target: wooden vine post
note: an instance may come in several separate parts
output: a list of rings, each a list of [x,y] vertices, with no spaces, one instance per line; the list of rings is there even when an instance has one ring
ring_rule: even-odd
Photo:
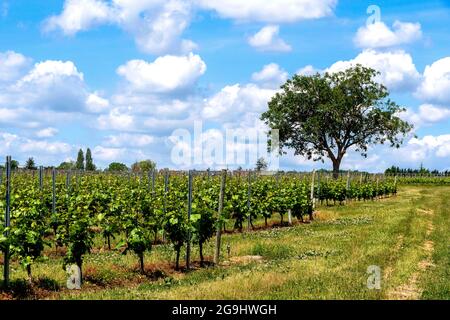
[[[222,222],[222,218],[224,199],[225,190],[226,184],[227,170],[223,170],[222,172],[219,198],[218,215],[218,222],[216,230],[216,241],[215,250],[214,261],[215,265],[218,265],[220,260],[220,256],[221,236]]]
[[[8,228],[10,227],[10,203],[11,181],[11,156],[7,156],[6,161],[6,184],[5,219],[5,226],[7,229],[4,234],[5,238],[9,236],[9,232]],[[4,253],[4,261],[3,265],[4,273],[4,287],[7,288],[9,287],[10,275],[9,277],[10,269],[10,255],[9,246],[6,246]]]
[[[312,202],[312,209],[314,212],[315,206],[315,198],[314,194],[315,180],[315,170],[313,170],[312,174],[311,183],[311,187],[310,198]],[[313,214],[311,214],[310,219],[313,220]]]
[[[190,221],[192,210],[192,199],[193,179],[193,175],[192,170],[189,170],[188,179],[188,225],[190,228]],[[189,227],[188,236],[186,247],[186,269],[189,270],[190,268],[190,263],[191,243],[191,232]]]
[[[346,189],[346,201],[348,201],[349,197],[348,198],[350,187],[350,169],[347,174]]]
[[[247,200],[248,218],[248,225],[247,229],[250,231],[252,223],[251,218],[251,211],[250,213],[251,205],[251,171],[249,171],[248,174],[248,185]]]
[[[43,166],[40,166],[39,169],[39,186],[41,191],[43,188],[43,174],[44,174],[43,170]]]

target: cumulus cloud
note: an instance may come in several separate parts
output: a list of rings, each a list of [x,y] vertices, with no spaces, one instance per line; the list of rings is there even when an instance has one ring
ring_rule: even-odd
[[[42,109],[49,109],[61,111],[82,111],[85,106],[85,99],[87,92],[83,78],[83,74],[78,71],[72,61],[49,61],[51,60],[38,63],[27,74],[11,87],[10,93],[13,97],[14,103],[18,103],[25,106]]]
[[[192,41],[180,38],[182,34],[189,25],[191,17],[192,6],[190,1],[178,0],[114,0],[110,2],[102,0],[66,0],[61,14],[53,16],[47,19],[44,25],[46,31],[60,30],[67,35],[74,35],[80,31],[84,31],[96,26],[107,24],[114,24],[132,34],[138,47],[145,52],[155,54],[161,54],[171,52],[189,52],[197,47]]]
[[[433,103],[441,104],[450,105],[450,57],[446,57],[441,59],[434,62],[433,64],[426,66],[423,76],[423,80],[418,89],[416,95],[423,100]]]
[[[358,29],[357,33],[354,39],[356,46],[364,48],[377,48],[390,47],[413,42],[421,38],[422,34],[420,23],[414,23],[395,21],[392,30],[382,22],[378,22],[364,26]]]
[[[96,25],[111,21],[113,12],[107,2],[99,0],[66,0],[64,4],[63,12],[59,15],[48,18],[45,24],[45,28],[48,30],[53,30],[57,28],[61,29],[65,35],[73,35],[80,31],[88,29]]]
[[[411,109],[407,109],[405,113],[399,114],[401,118],[413,124],[414,124],[415,130],[419,128],[424,126],[428,126],[440,122],[444,121],[450,118],[450,109],[445,107],[436,105],[428,104],[423,104],[419,106],[417,113]]]
[[[120,133],[122,134],[108,136],[104,144],[109,146],[116,147],[122,147],[126,146],[131,147],[144,147],[149,145],[155,142],[157,140],[154,136],[143,134],[134,134]]]
[[[99,96],[96,92],[90,93],[84,81],[84,74],[80,72],[72,61],[63,61],[49,60],[36,63],[31,68],[23,69],[31,59],[25,57],[17,53],[12,54],[8,53],[9,61],[14,61],[3,65],[3,70],[7,68],[16,70],[9,73],[5,71],[4,78],[10,80],[3,83],[2,91],[0,91],[0,108],[4,106],[10,111],[5,113],[5,118],[10,119],[15,118],[20,113],[23,117],[24,122],[27,118],[36,118],[32,111],[39,110],[40,113],[49,111],[70,113],[77,112],[82,113],[89,112],[96,113],[106,111],[109,105],[109,101]],[[17,67],[22,71],[16,72]],[[2,69],[2,63],[0,63],[0,69]],[[20,73],[21,77],[17,78]]]
[[[432,123],[439,122],[445,120],[450,117],[450,110],[449,108],[441,107],[429,104],[424,104],[419,107],[419,112],[420,118],[427,122]]]
[[[58,141],[37,140],[28,138],[7,132],[0,132],[0,154],[8,154],[12,155],[14,159],[26,159],[31,156],[38,157],[42,160],[47,160],[56,156],[66,157],[69,153],[73,151],[73,147],[69,144],[64,142]]]
[[[104,162],[108,162],[117,161],[122,158],[127,154],[127,149],[125,148],[109,148],[100,146],[96,146],[92,151],[92,152],[94,158]]]
[[[308,19],[316,19],[331,15],[337,3],[337,0],[279,0],[275,1],[259,0],[229,0],[225,1],[221,0],[196,0],[197,4],[202,8],[216,11],[221,17],[234,19],[244,21],[253,21],[274,23],[293,22]]]
[[[40,153],[45,152],[52,154],[67,154],[72,150],[72,146],[66,143],[62,142],[34,141],[36,140],[27,140],[19,146],[19,150],[24,153],[31,153],[36,152]]]
[[[49,138],[54,136],[58,133],[58,129],[52,127],[48,127],[40,130],[36,132],[36,136],[39,138]]]
[[[194,85],[200,76],[206,72],[206,65],[200,57],[191,53],[186,56],[176,56],[168,55],[158,58],[153,62],[149,63],[142,60],[132,60],[121,66],[117,69],[117,73],[127,80],[134,90],[139,91],[143,91],[157,93],[165,93],[188,89]]]
[[[297,70],[296,74],[300,75],[309,76],[314,75],[318,73],[322,73],[322,70],[314,68],[312,65],[308,65],[304,67],[303,67],[298,70]]]
[[[418,138],[414,138],[409,141],[407,147],[404,151],[405,153],[409,150],[414,150],[417,160],[423,160],[429,157],[435,156],[439,158],[444,158],[450,156],[450,135],[449,134],[445,135],[441,135],[437,136],[428,135],[423,137],[422,139]]]
[[[235,84],[236,85],[226,86],[222,90],[206,101],[201,115],[206,119],[219,119],[223,122],[230,119],[239,119],[243,114],[251,112],[254,113],[259,113],[265,111],[268,103],[273,95],[278,91],[275,90],[262,88],[254,84],[249,84],[245,85]]]
[[[101,113],[109,109],[110,104],[108,100],[98,95],[98,93],[92,93],[87,96],[86,103],[86,107],[87,111],[94,113]]]
[[[99,129],[106,130],[131,131],[135,130],[136,128],[135,122],[135,118],[131,112],[131,107],[125,108],[119,108],[117,107],[112,109],[109,113],[104,115],[100,115],[97,120],[97,124]]]
[[[284,83],[285,83],[288,77],[288,73],[281,69],[279,65],[274,63],[269,64],[264,66],[262,70],[258,72],[253,73],[252,78],[253,81],[261,85],[265,88],[277,88]]]
[[[325,71],[331,72],[335,72],[344,70],[354,65],[359,64],[372,68],[380,72],[381,74],[378,80],[385,85],[392,91],[403,91],[414,90],[420,81],[420,75],[413,62],[411,55],[401,50],[389,52],[380,52],[370,49],[366,49],[354,59],[347,61],[338,61]]]
[[[14,81],[18,79],[23,76],[32,60],[19,53],[12,51],[8,51],[3,53],[0,52],[0,82],[9,82]]]
[[[253,47],[261,51],[284,52],[288,52],[292,50],[291,46],[284,41],[284,40],[279,37],[279,25],[269,25],[264,27],[259,31],[248,39],[248,43]]]

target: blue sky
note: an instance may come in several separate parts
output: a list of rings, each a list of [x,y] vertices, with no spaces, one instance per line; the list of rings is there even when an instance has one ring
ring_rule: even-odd
[[[422,162],[427,166],[439,169],[450,169],[450,36],[448,25],[450,18],[450,1],[414,1],[286,0],[274,1],[252,0],[247,1],[189,0],[57,0],[45,1],[31,0],[0,0],[0,157],[10,154],[22,163],[31,155],[40,164],[49,165],[75,158],[77,149],[89,147],[94,151],[94,159],[101,168],[113,161],[130,162],[146,158],[155,159],[160,167],[183,167],[173,162],[171,156],[174,146],[172,132],[177,129],[193,130],[194,120],[201,121],[208,137],[225,132],[226,128],[248,129],[266,108],[267,102],[282,82],[296,73],[334,71],[357,62],[379,69],[393,99],[409,110],[402,117],[415,124],[417,137],[408,137],[402,149],[393,151],[385,147],[374,147],[366,160],[351,151],[344,161],[343,168],[380,171],[391,165],[418,167]],[[314,163],[288,154],[281,159],[281,168],[305,170],[331,165]],[[369,5],[377,5],[381,13],[381,20],[367,24]]]

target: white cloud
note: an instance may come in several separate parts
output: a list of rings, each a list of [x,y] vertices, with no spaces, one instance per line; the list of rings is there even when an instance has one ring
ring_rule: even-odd
[[[240,0],[197,0],[198,5],[205,9],[215,10],[221,17],[245,21],[254,21],[274,23],[289,22],[294,22],[306,19],[313,19],[320,18],[331,15],[337,3],[337,0],[279,0],[275,1],[259,0],[248,0],[244,1]]]
[[[47,61],[42,62],[35,64],[34,68],[23,78],[19,81],[19,85],[26,83],[36,82],[45,83],[49,83],[55,80],[55,78],[62,77],[74,77],[83,80],[83,74],[79,72],[73,62],[69,61],[64,62],[60,61],[47,60]]]
[[[424,136],[422,139],[416,138],[411,139],[408,143],[408,147],[415,150],[418,159],[425,159],[429,157],[435,156],[439,158],[444,158],[450,156],[450,135],[449,134],[445,135],[435,136],[430,135]]]
[[[420,23],[412,23],[395,21],[393,25],[393,30],[392,30],[382,22],[378,22],[364,26],[358,29],[357,33],[354,39],[354,43],[359,47],[366,48],[378,48],[395,46],[410,43],[421,38],[422,34]]]
[[[378,80],[385,85],[392,91],[404,91],[414,89],[417,85],[420,79],[420,75],[413,62],[411,55],[401,50],[390,52],[378,52],[371,49],[366,49],[354,59],[347,61],[338,61],[325,71],[332,72],[341,71],[357,64],[361,64],[367,67],[370,67],[380,72],[381,74]]]
[[[423,80],[418,89],[416,95],[423,100],[433,103],[450,105],[450,57],[446,57],[436,61],[433,64],[426,66],[423,76]]]
[[[252,80],[260,84],[265,88],[277,88],[284,83],[285,83],[288,77],[288,73],[280,68],[278,64],[273,63],[265,65],[261,71],[253,73]]]
[[[419,107],[419,112],[420,118],[427,122],[432,123],[433,123],[445,120],[445,119],[450,118],[450,109],[448,108],[435,106],[430,104],[424,104]]]
[[[155,142],[156,138],[152,136],[144,134],[129,134],[123,133],[121,134],[108,136],[106,142],[105,140],[105,145],[116,147],[122,147],[126,146],[133,147],[144,147],[149,145]]]
[[[106,162],[117,161],[123,157],[127,154],[127,149],[123,148],[108,148],[100,146],[96,146],[92,151],[93,157],[95,159]]]
[[[131,113],[131,108],[113,108],[108,114],[104,115],[100,115],[97,120],[98,128],[104,130],[132,131],[135,129],[135,121],[134,117]]]
[[[42,129],[36,132],[36,136],[39,138],[49,138],[54,136],[58,133],[58,129],[50,127],[44,129]]]
[[[230,86],[225,86],[222,90],[206,101],[202,112],[202,116],[207,119],[220,119],[222,122],[229,119],[239,119],[243,114],[251,112],[258,113],[265,111],[267,107],[267,104],[277,91],[272,89],[267,89],[261,88],[254,84],[250,84],[244,85],[237,84]]]
[[[55,61],[49,60],[35,64],[34,68],[26,75],[11,87],[9,94],[11,95],[12,103],[40,109],[49,109],[61,111],[83,111],[85,107],[85,103],[87,92],[83,79],[83,74],[79,72],[73,62],[69,61]]]
[[[50,17],[46,22],[45,28],[48,30],[53,30],[57,28],[61,29],[65,35],[73,35],[80,31],[85,30],[97,25],[111,21],[113,18],[113,13],[109,5],[105,1],[97,0],[65,0],[63,12],[59,15]]]
[[[93,113],[101,113],[105,111],[109,108],[110,104],[108,100],[99,96],[97,93],[93,93],[88,95],[86,102],[86,106],[87,110]]]
[[[110,2],[102,0],[66,0],[62,13],[47,19],[45,23],[45,30],[50,31],[60,29],[67,35],[72,35],[90,29],[95,26],[107,24],[115,24],[133,35],[136,43],[141,50],[147,53],[157,54],[170,53],[185,53],[191,51],[197,47],[192,41],[180,38],[190,22],[192,8],[191,1],[177,0],[114,0]]]
[[[195,84],[199,77],[206,72],[206,65],[200,56],[191,53],[187,56],[176,56],[168,55],[157,58],[154,62],[150,63],[142,60],[132,60],[121,66],[117,69],[117,73],[122,76],[130,83],[134,90],[158,93],[166,93],[174,91],[182,90],[191,88]]]
[[[445,107],[429,104],[423,104],[419,106],[417,113],[411,109],[407,109],[404,113],[400,114],[401,118],[413,124],[414,124],[415,130],[423,126],[427,126],[431,125],[447,120],[450,116],[450,109]]]
[[[17,53],[13,51],[8,51],[3,53],[0,52],[0,82],[9,82],[14,81],[20,78],[24,74],[24,70],[28,67],[32,60],[28,58],[21,54]]]
[[[308,65],[304,67],[297,70],[296,74],[301,75],[307,76],[311,76],[316,74],[318,73],[322,73],[322,70],[314,68],[312,65]]]
[[[64,154],[68,153],[72,150],[72,146],[66,143],[62,142],[54,142],[42,141],[28,140],[19,146],[19,150],[23,153],[37,152],[39,153],[44,152],[52,154]]]
[[[279,25],[269,25],[264,27],[259,31],[248,39],[248,43],[253,47],[257,49],[262,51],[283,52],[288,52],[292,50],[291,46],[284,41],[284,40],[279,37]]]

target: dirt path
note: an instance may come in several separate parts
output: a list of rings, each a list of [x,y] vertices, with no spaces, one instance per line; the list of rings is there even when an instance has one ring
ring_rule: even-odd
[[[427,271],[427,269],[432,268],[435,266],[432,261],[432,257],[434,249],[434,242],[428,239],[434,229],[432,220],[430,220],[428,224],[426,234],[426,238],[421,247],[421,248],[425,254],[425,258],[420,261],[417,265],[417,270],[410,277],[407,282],[387,292],[387,299],[394,300],[415,300],[420,299],[423,289],[418,286],[418,280],[421,274]],[[435,214],[433,210],[428,210],[418,209],[419,214],[420,213],[431,217]],[[388,277],[393,272],[392,268],[388,268]],[[403,241],[403,236],[400,236],[401,240],[400,243],[404,242]]]

